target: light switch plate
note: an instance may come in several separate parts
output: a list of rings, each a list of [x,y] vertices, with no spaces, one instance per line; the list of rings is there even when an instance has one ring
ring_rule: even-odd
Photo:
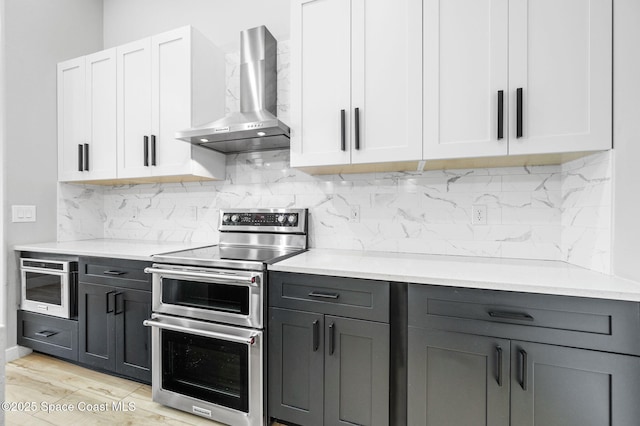
[[[36,222],[36,205],[12,205],[12,222]]]

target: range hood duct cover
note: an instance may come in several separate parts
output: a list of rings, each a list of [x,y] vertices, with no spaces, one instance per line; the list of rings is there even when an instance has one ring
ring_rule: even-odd
[[[276,103],[277,97],[277,65],[276,60],[277,42],[264,25],[241,32],[240,89],[240,112],[233,113],[215,121],[193,129],[176,132],[176,138],[185,141],[224,153],[236,153],[289,148],[290,144],[289,140],[290,128],[276,117],[277,111]]]

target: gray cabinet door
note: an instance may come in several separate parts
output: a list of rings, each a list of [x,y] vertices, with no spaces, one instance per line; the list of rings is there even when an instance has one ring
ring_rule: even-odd
[[[115,296],[115,305],[113,314],[115,318],[116,336],[116,372],[149,383],[151,382],[151,331],[149,327],[143,326],[143,321],[151,317],[151,292],[126,289],[117,289]]]
[[[456,425],[475,426],[509,426],[510,348],[509,340],[450,332],[409,327],[408,338],[408,425],[447,426]],[[517,422],[511,424],[522,426]]]
[[[640,358],[636,357],[533,343],[512,341],[511,412],[511,424],[521,426],[603,426],[607,425],[618,426],[637,425],[640,420],[640,405],[637,400],[640,393]]]
[[[79,343],[78,360],[83,363],[100,368],[113,371],[115,367],[115,324],[112,313],[115,308],[115,289],[111,287],[80,282],[78,286],[78,309]]]
[[[268,328],[268,396],[269,416],[274,418],[301,425],[314,426],[323,425],[324,353],[324,341],[323,337],[324,323],[323,315],[285,309],[270,308]]]
[[[325,323],[325,425],[389,425],[389,325],[375,322],[337,317],[326,315]]]

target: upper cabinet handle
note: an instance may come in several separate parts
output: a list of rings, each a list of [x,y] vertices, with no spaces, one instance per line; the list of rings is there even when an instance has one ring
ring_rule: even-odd
[[[82,144],[78,144],[78,171],[82,172],[84,170],[83,165],[84,156],[83,153],[83,146]]]
[[[499,140],[504,138],[504,93],[503,89],[498,91],[497,108],[497,139]]]
[[[359,108],[355,108],[354,111],[354,116],[355,136],[355,149],[358,150],[360,149],[360,131]]]
[[[145,135],[144,137],[143,135],[144,153],[144,166],[147,167],[149,166],[149,137]]]
[[[152,166],[156,166],[156,137],[155,135],[151,135],[151,164]]]
[[[343,108],[340,112],[341,128],[341,150],[344,151],[346,150],[346,112]]]
[[[517,97],[516,101],[517,105],[516,118],[516,137],[520,139],[523,135],[523,89],[518,87],[517,92]]]
[[[84,169],[85,171],[89,171],[89,145],[90,144],[86,143],[84,145]]]

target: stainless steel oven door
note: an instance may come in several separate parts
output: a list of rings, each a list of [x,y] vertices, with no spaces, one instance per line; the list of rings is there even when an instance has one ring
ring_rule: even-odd
[[[144,321],[144,325],[152,327],[152,389],[153,401],[230,425],[249,426],[265,424],[264,395],[264,354],[263,331],[253,330],[158,314],[153,314],[151,319]]]
[[[73,301],[70,277],[70,262],[66,261],[42,260],[38,259],[22,258],[21,263],[21,298],[20,309],[63,318],[70,318],[73,314],[71,305]]]
[[[146,268],[145,272],[152,274],[152,310],[156,312],[203,320],[221,322],[255,328],[263,328],[264,291],[263,280],[263,273],[259,272],[194,267],[159,264],[155,264],[150,268]]]

